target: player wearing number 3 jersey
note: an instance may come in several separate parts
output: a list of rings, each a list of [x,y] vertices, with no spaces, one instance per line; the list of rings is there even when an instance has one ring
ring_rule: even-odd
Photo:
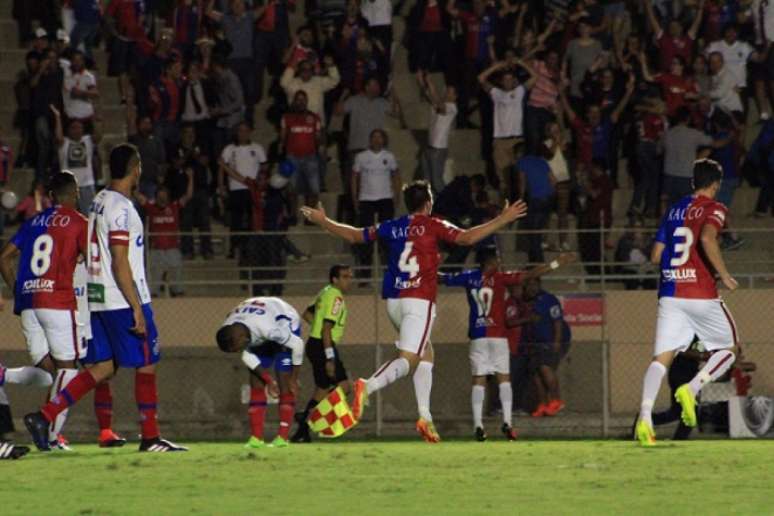
[[[737,283],[727,270],[717,240],[726,222],[727,208],[714,199],[720,187],[723,174],[720,164],[703,158],[694,163],[693,178],[694,194],[686,197],[670,207],[661,223],[651,257],[652,262],[660,265],[659,300],[654,357],[645,374],[640,415],[636,430],[637,436],[643,446],[651,446],[655,444],[651,413],[662,380],[676,353],[686,350],[696,335],[713,355],[692,381],[676,389],[675,397],[682,406],[682,419],[687,426],[696,426],[695,397],[704,385],[722,376],[731,366],[735,359],[734,348],[738,340],[734,321],[717,292],[716,277],[730,290],[737,289]]]
[[[409,215],[385,222],[376,227],[356,228],[333,221],[326,216],[322,208],[303,207],[301,211],[307,219],[333,234],[353,243],[367,242],[379,239],[386,243],[389,249],[388,267],[383,280],[382,297],[386,299],[388,316],[399,333],[398,356],[381,367],[367,380],[359,378],[354,385],[353,415],[359,420],[368,396],[412,372],[419,413],[417,429],[426,441],[433,442],[440,440],[433,425],[429,407],[432,381],[433,353],[430,338],[434,318],[440,258],[438,245],[439,241],[468,246],[477,242],[526,214],[526,205],[521,201],[508,205],[497,218],[474,228],[463,230],[431,215],[433,200],[429,185],[422,180],[403,187],[404,200]]]

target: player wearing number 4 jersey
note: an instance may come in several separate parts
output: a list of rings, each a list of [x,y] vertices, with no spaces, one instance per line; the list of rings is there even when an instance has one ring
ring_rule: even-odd
[[[516,432],[512,427],[512,390],[510,380],[510,357],[505,320],[506,291],[509,286],[519,284],[531,278],[536,278],[575,260],[575,255],[570,253],[562,254],[555,260],[547,264],[541,265],[524,272],[502,271],[500,260],[496,252],[487,252],[482,256],[480,267],[454,274],[441,274],[442,281],[445,285],[462,287],[466,289],[470,309],[468,338],[470,338],[470,358],[473,381],[471,398],[474,426],[474,434],[477,440],[484,442],[487,438],[482,417],[487,375],[496,374],[502,408],[503,424],[501,430],[507,440],[516,440]]]
[[[434,427],[429,407],[432,382],[433,352],[430,339],[434,319],[440,257],[438,245],[440,241],[459,245],[470,246],[526,214],[526,205],[520,201],[506,206],[498,217],[482,225],[464,231],[431,215],[433,200],[429,184],[423,181],[416,181],[402,188],[408,215],[368,228],[356,228],[329,220],[322,208],[303,207],[301,211],[307,219],[333,234],[353,243],[360,243],[381,240],[387,244],[389,249],[388,267],[383,280],[382,297],[387,300],[388,316],[399,333],[398,356],[381,367],[367,380],[359,378],[354,384],[353,416],[359,420],[368,396],[412,372],[419,415],[417,430],[427,442],[438,442],[440,439]]]
[[[683,198],[668,210],[657,233],[651,260],[660,266],[659,298],[654,357],[645,374],[640,415],[636,428],[637,437],[643,446],[653,446],[655,442],[651,413],[664,375],[676,354],[688,348],[695,334],[712,354],[705,366],[691,381],[676,389],[675,398],[682,406],[682,419],[687,426],[696,426],[695,397],[703,386],[723,375],[735,361],[734,349],[738,341],[735,324],[728,310],[716,291],[716,276],[730,290],[735,290],[738,285],[726,268],[718,243],[718,236],[726,223],[727,208],[714,199],[720,187],[723,174],[720,164],[704,158],[694,163],[693,178],[694,194]]]

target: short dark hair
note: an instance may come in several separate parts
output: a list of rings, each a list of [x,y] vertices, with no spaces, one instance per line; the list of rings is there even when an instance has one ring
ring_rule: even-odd
[[[482,269],[489,263],[497,259],[498,255],[496,249],[481,249],[477,254],[477,258],[479,265]]]
[[[347,270],[351,269],[350,265],[344,264],[336,264],[331,266],[329,270],[329,281],[332,283],[334,279],[340,278],[341,272]]]
[[[74,196],[78,188],[77,180],[73,173],[66,170],[62,170],[51,177],[49,181],[49,190],[53,195],[55,199],[60,199],[63,197]]]
[[[381,134],[384,143],[384,147],[388,147],[389,145],[389,138],[385,130],[384,130],[380,128],[377,128],[372,130],[369,134],[369,142],[372,137],[376,134]]]
[[[695,160],[693,170],[693,185],[695,190],[702,189],[722,180],[723,174],[722,166],[717,161],[705,158],[703,159]]]
[[[432,197],[430,185],[426,180],[417,180],[403,186],[403,194],[404,202],[409,213],[413,213],[421,209]]]
[[[233,330],[236,325],[232,324],[221,327],[216,334],[216,338],[217,344],[220,350],[224,352],[231,352],[231,345],[233,341]]]
[[[128,143],[124,143],[113,148],[110,153],[109,160],[109,164],[111,179],[123,179],[128,175],[129,167],[133,160],[140,160],[139,152],[136,146]]]

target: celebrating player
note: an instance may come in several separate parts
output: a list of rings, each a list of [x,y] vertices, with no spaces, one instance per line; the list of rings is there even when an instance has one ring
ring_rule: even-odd
[[[77,262],[87,253],[87,219],[77,211],[78,195],[78,184],[73,174],[64,170],[52,177],[49,190],[55,204],[23,224],[17,233],[4,247],[0,253],[0,272],[8,285],[14,287],[14,313],[20,316],[22,327],[33,364],[54,376],[51,398],[56,396],[57,391],[67,386],[78,373],[76,362],[86,355],[86,341],[78,328],[76,298],[73,284]],[[43,438],[49,450],[52,443],[55,447],[66,448],[66,444],[59,442],[59,433],[66,418],[65,410],[52,423],[50,433],[48,427]],[[9,376],[9,382],[14,383],[14,375],[3,372],[2,377]],[[18,257],[18,273],[14,273],[14,263]]]
[[[512,427],[512,391],[510,379],[510,356],[505,323],[506,288],[547,273],[575,260],[575,254],[562,254],[554,261],[523,272],[501,271],[501,262],[495,250],[482,254],[479,268],[468,270],[454,274],[441,274],[442,283],[448,286],[457,286],[466,288],[470,312],[469,320],[470,358],[473,381],[471,397],[475,438],[479,441],[484,441],[488,438],[483,426],[482,417],[486,380],[487,375],[495,374],[499,387],[499,395],[502,408],[503,422],[501,430],[508,441],[516,440],[517,434]]]
[[[739,286],[726,268],[717,239],[726,221],[727,208],[714,199],[719,189],[723,175],[722,167],[715,161],[703,159],[694,162],[693,177],[694,193],[671,206],[663,218],[651,256],[652,262],[660,264],[659,297],[654,356],[644,376],[640,417],[636,427],[637,438],[643,446],[655,446],[655,434],[652,421],[652,408],[663,378],[675,355],[689,347],[695,335],[701,340],[707,350],[713,353],[705,365],[693,379],[676,390],[675,397],[682,407],[682,419],[688,427],[696,426],[695,397],[703,386],[723,375],[735,361],[734,348],[737,342],[735,323],[717,291],[715,274],[729,290],[734,290]]]
[[[275,447],[287,447],[290,428],[294,412],[295,396],[298,390],[297,377],[303,359],[304,343],[300,336],[300,319],[296,310],[282,299],[274,297],[258,297],[245,300],[230,313],[216,335],[217,346],[226,353],[241,352],[243,362],[250,371],[251,394],[248,412],[252,435],[244,447],[257,449],[266,446],[263,437],[263,430],[268,394],[279,399],[279,414],[280,418],[279,433],[271,444]],[[279,386],[268,372],[273,365],[279,381]]]
[[[332,390],[340,385],[346,394],[351,390],[351,383],[336,346],[342,339],[347,318],[347,309],[344,297],[352,282],[352,269],[346,265],[333,265],[329,272],[329,284],[319,292],[314,304],[308,307],[303,315],[304,320],[311,325],[310,332],[306,347],[306,354],[312,366],[316,390],[305,409],[297,418],[298,428],[291,441],[296,442],[311,442],[311,436],[307,418],[316,405]]]
[[[143,224],[131,201],[132,190],[137,186],[141,172],[140,156],[137,147],[123,143],[112,150],[109,158],[111,177],[110,186],[95,197],[91,207],[88,224],[90,249],[87,259],[90,281],[88,286],[93,338],[83,363],[88,364],[87,368],[76,376],[63,390],[39,411],[25,416],[24,421],[39,450],[49,450],[46,434],[48,425],[60,413],[115,373],[116,367],[135,368],[135,396],[141,419],[141,436],[140,451],[155,452],[182,451],[186,449],[160,437],[156,415],[157,399],[155,365],[160,359],[157,330],[154,323],[150,296],[145,276]]]
[[[430,337],[435,314],[438,269],[440,258],[438,247],[439,241],[466,246],[472,245],[526,214],[526,205],[520,200],[509,206],[506,201],[505,208],[499,216],[489,222],[466,230],[462,230],[440,219],[431,216],[433,198],[428,182],[416,181],[403,187],[404,201],[409,214],[368,228],[357,228],[339,223],[327,218],[322,208],[303,207],[301,211],[306,218],[331,233],[353,243],[362,243],[381,239],[389,245],[388,267],[383,280],[382,297],[386,299],[388,316],[399,333],[398,356],[384,364],[367,380],[361,378],[354,382],[353,416],[359,420],[368,396],[412,372],[419,414],[416,429],[427,442],[438,442],[440,438],[435,429],[429,407],[432,382],[433,352]]]

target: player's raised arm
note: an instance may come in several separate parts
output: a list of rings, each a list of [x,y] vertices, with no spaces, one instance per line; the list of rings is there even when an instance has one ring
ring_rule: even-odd
[[[145,319],[142,308],[134,283],[129,258],[129,249],[127,243],[110,244],[110,250],[112,261],[111,267],[117,286],[131,307],[133,313],[134,323],[134,327],[129,330],[138,335],[144,335],[146,331]]]
[[[324,209],[321,203],[316,208],[305,206],[300,208],[301,213],[306,219],[322,228],[330,233],[351,243],[364,243],[364,229],[358,228],[337,222],[327,217]]]
[[[705,224],[702,229],[700,237],[703,249],[708,260],[725,286],[730,290],[734,290],[738,287],[738,283],[730,274],[726,267],[718,242],[718,230],[716,226],[709,224]]]
[[[527,206],[525,202],[518,200],[511,204],[506,201],[503,211],[495,218],[483,224],[460,232],[455,241],[456,245],[468,246],[472,245],[487,237],[514,221],[525,216],[527,212]]]
[[[577,259],[576,253],[562,253],[554,260],[550,262],[542,264],[524,272],[521,276],[520,280],[522,281],[542,276],[570,263],[574,263]]]

